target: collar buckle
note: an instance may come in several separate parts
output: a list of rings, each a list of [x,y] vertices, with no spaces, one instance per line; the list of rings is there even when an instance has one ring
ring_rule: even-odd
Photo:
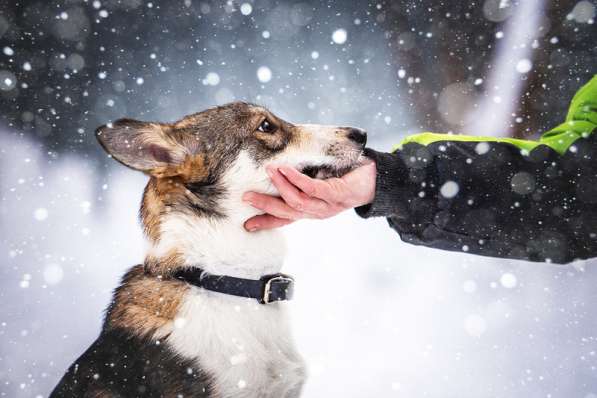
[[[275,274],[271,275],[266,275],[260,279],[265,282],[263,295],[260,301],[263,304],[268,304],[272,302],[288,300],[292,299],[294,292],[294,279],[288,275],[282,274]]]

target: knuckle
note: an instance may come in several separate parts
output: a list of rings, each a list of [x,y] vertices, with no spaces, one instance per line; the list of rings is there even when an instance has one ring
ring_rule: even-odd
[[[250,201],[250,203],[252,206],[261,208],[261,207],[265,206],[265,204],[263,200],[259,197],[252,197]]]
[[[289,220],[296,220],[300,218],[300,213],[292,209],[288,209],[285,213],[282,218]]]
[[[288,217],[285,217],[286,219],[294,221],[296,220],[300,220],[302,218],[302,214],[300,213],[293,213],[295,212],[288,214]]]
[[[291,206],[291,207],[298,210],[302,210],[304,207],[304,203],[302,200],[298,199],[295,199],[287,203]]]

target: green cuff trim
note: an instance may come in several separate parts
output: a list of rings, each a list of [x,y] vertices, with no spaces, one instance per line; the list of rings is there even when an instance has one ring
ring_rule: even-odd
[[[416,143],[424,146],[441,141],[472,142],[499,142],[508,143],[516,146],[522,150],[529,152],[541,143],[540,142],[523,140],[511,138],[506,138],[482,136],[474,136],[451,134],[442,134],[426,132],[420,134],[412,135],[407,137],[400,143],[394,147],[394,150],[402,149],[403,146],[410,143]]]
[[[569,109],[566,119],[567,122],[575,120],[577,121],[582,120],[589,121],[597,125],[597,74],[592,79],[577,91],[572,100]]]
[[[578,139],[582,137],[586,138],[594,131],[597,125],[587,121],[571,121],[562,124],[544,134],[539,141],[521,140],[523,139],[480,136],[473,136],[450,134],[441,134],[428,132],[409,136],[397,145],[393,147],[393,151],[401,150],[404,145],[411,143],[416,143],[424,146],[441,141],[451,142],[493,142],[510,144],[520,149],[522,154],[527,154],[540,145],[546,145],[561,155],[565,153],[572,144]]]

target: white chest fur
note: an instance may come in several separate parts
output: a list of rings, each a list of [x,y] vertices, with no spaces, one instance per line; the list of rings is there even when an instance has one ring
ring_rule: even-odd
[[[157,336],[167,335],[166,343],[182,356],[197,361],[197,365],[215,379],[216,394],[223,398],[251,398],[255,397],[290,398],[299,396],[305,376],[304,364],[293,344],[285,309],[286,303],[259,304],[256,300],[237,297],[208,291],[193,286],[186,294],[175,321],[158,331]],[[269,193],[276,193],[262,166],[255,165],[246,152],[241,152],[222,178],[226,193],[217,206],[226,216],[222,219],[193,218],[180,214],[170,214],[163,217],[160,226],[161,237],[150,249],[150,254],[158,258],[175,249],[189,266],[199,266],[209,273],[255,279],[280,271],[285,251],[284,239],[278,231],[272,230],[251,234],[244,230],[242,222],[259,212],[241,200],[242,194],[250,190]]]
[[[168,326],[170,334],[165,341],[181,356],[197,361],[199,367],[207,371],[215,380],[216,391],[219,396],[228,398],[255,397],[298,397],[305,377],[304,364],[293,344],[284,307],[286,303],[278,303],[262,305],[251,299],[247,299],[220,294],[193,287],[187,294],[173,324]]]

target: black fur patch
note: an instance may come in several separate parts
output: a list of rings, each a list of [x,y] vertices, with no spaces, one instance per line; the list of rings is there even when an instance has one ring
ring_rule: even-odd
[[[193,362],[179,357],[167,347],[167,344],[150,339],[142,339],[132,336],[124,330],[104,330],[98,338],[88,349],[69,369],[51,394],[50,398],[108,397],[121,398],[146,397],[150,398],[189,397],[207,398],[215,396],[211,390],[209,377],[199,370]]]

